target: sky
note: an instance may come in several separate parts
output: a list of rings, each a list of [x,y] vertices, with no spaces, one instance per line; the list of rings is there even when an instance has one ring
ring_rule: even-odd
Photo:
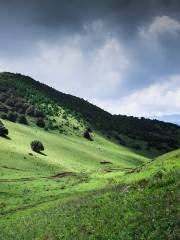
[[[180,0],[174,0],[75,0],[0,0],[0,71],[18,72],[30,76],[63,92],[81,97],[114,114],[122,114],[148,117],[180,114]]]

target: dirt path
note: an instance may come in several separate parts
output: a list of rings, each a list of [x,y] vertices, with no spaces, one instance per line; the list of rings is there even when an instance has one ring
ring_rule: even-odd
[[[16,179],[0,179],[0,182],[28,182],[41,179],[55,179],[53,180],[66,177],[71,176],[76,176],[76,173],[72,172],[62,172],[55,175],[46,177],[33,178],[33,177],[22,178]]]

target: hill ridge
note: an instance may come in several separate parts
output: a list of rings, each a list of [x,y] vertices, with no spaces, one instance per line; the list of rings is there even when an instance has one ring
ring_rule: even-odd
[[[152,157],[157,156],[160,154],[173,150],[178,149],[180,145],[180,127],[174,124],[169,123],[165,123],[161,121],[142,118],[131,117],[120,115],[113,115],[81,98],[64,93],[35,80],[30,77],[19,74],[5,72],[0,74],[1,89],[4,82],[4,88],[8,88],[13,90],[17,96],[20,96],[46,114],[51,125],[55,124],[51,122],[59,117],[54,115],[59,111],[64,112],[65,116],[74,115],[76,123],[72,128],[76,128],[79,123],[77,122],[82,122],[80,129],[82,133],[84,127],[90,127],[100,132],[107,138],[120,144],[131,148],[135,151],[140,152],[146,155],[150,152]],[[47,104],[51,105],[51,110],[47,110]],[[61,125],[61,123],[57,123],[55,128],[59,129],[58,124]],[[64,122],[69,122],[65,118]],[[59,130],[64,132],[64,128]],[[4,107],[0,106],[0,110]],[[74,130],[71,131],[73,134]]]

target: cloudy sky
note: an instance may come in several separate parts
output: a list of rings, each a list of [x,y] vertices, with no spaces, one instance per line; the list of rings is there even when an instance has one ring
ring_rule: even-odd
[[[90,0],[0,0],[0,71],[19,72],[28,75],[61,91],[82,97],[112,113],[147,117],[176,114],[180,114],[180,0]]]

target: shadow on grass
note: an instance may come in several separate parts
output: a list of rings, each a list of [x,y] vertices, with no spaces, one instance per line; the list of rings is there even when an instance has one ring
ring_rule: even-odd
[[[38,152],[38,154],[40,154],[44,156],[46,156],[48,155],[42,152]]]
[[[8,136],[0,136],[2,138],[9,140],[10,140],[12,139]]]

